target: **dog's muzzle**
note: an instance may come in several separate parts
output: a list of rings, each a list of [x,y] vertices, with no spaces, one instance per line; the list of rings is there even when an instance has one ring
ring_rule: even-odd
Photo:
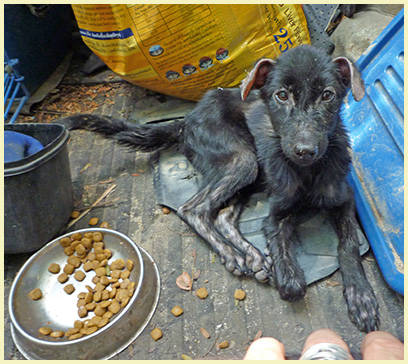
[[[297,164],[306,166],[311,164],[317,159],[319,152],[319,148],[316,146],[311,144],[303,143],[298,143],[294,145],[292,156],[293,154],[294,162]]]

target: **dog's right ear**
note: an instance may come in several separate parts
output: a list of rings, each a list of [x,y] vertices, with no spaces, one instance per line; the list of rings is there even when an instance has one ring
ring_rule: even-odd
[[[258,61],[247,77],[245,77],[240,86],[241,92],[241,98],[244,102],[250,92],[252,88],[258,88],[262,87],[265,83],[267,75],[273,67],[276,62],[273,59],[263,58]]]

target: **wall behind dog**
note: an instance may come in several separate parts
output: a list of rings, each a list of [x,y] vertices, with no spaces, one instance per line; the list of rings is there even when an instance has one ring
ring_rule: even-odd
[[[190,100],[198,100],[206,90],[216,87],[237,87],[258,59],[264,57],[275,58],[292,47],[302,44],[311,44],[306,21],[301,5],[273,4],[238,5],[179,4],[153,5],[141,4],[97,5],[72,5],[82,38],[89,48],[105,62],[111,70],[131,83],[162,93]]]

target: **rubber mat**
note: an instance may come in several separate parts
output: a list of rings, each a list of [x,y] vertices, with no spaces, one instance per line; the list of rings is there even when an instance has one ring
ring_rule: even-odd
[[[338,238],[327,217],[322,213],[306,218],[297,228],[297,233],[300,243],[296,248],[296,256],[301,267],[304,271],[307,284],[310,284],[331,274],[337,270],[339,266],[337,256]],[[185,157],[186,156],[171,150],[155,154],[152,160],[154,185],[157,201],[160,204],[176,210],[198,191],[201,177]],[[239,227],[244,237],[263,253],[266,243],[262,230],[262,222],[269,212],[266,194],[254,194],[243,209],[239,222]],[[359,229],[360,254],[366,253],[369,247],[363,233]]]

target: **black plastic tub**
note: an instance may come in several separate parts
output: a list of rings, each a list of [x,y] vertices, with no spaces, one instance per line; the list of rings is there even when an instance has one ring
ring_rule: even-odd
[[[26,134],[40,141],[44,147],[41,151],[18,161],[4,164],[5,226],[5,253],[10,254],[31,252],[39,249],[59,233],[68,221],[73,207],[72,186],[67,147],[69,133],[64,126],[57,124],[9,124],[4,126],[4,129]]]

